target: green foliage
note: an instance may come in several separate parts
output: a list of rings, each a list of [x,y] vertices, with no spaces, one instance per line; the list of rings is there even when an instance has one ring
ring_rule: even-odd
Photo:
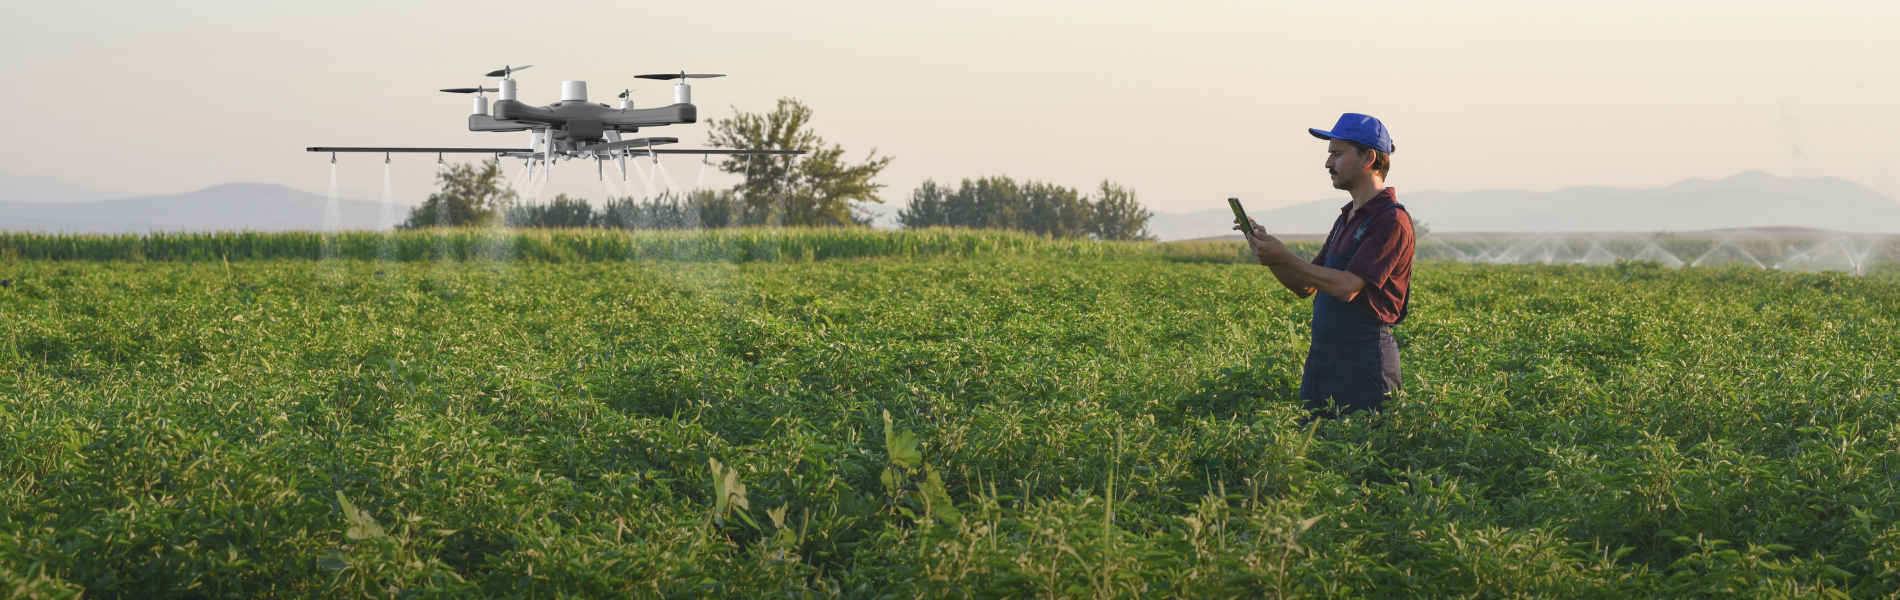
[[[878,157],[874,148],[860,164],[848,164],[841,145],[828,144],[811,129],[812,110],[797,99],[783,98],[772,112],[763,114],[739,112],[729,119],[715,119],[710,122],[712,132],[708,143],[710,147],[764,150],[803,150],[806,155],[738,155],[723,159],[719,166],[723,172],[741,175],[746,179],[735,189],[751,210],[769,214],[773,225],[810,226],[862,225],[869,220],[854,213],[860,203],[882,203],[877,193],[885,186],[874,181],[894,157]]]
[[[1047,239],[1017,232],[956,229],[887,231],[864,228],[731,228],[695,231],[647,221],[636,231],[605,229],[569,230],[504,230],[488,228],[445,229],[441,228],[394,232],[286,233],[230,232],[76,235],[0,232],[0,259],[118,261],[228,261],[324,258],[401,261],[469,260],[491,258],[553,262],[586,262],[660,258],[741,262],[833,259],[837,258],[971,256],[1009,254],[1060,257],[1133,256],[1156,251],[1154,245]]]
[[[712,517],[715,522],[723,526],[725,522],[724,517],[729,511],[736,510],[743,518],[750,507],[746,488],[739,480],[739,471],[727,467],[714,458],[707,458],[711,471],[715,506]],[[745,517],[747,521],[751,522],[749,517]]]
[[[953,525],[961,523],[961,515],[950,498],[943,481],[936,470],[925,464],[916,435],[908,430],[898,431],[894,425],[890,414],[887,409],[883,414],[886,452],[890,463],[880,475],[880,481],[892,498],[894,511],[910,519],[928,521],[933,517]],[[925,478],[912,482],[911,478],[921,472]],[[907,499],[920,510],[901,504]],[[915,491],[906,490],[906,485],[914,483]]]
[[[518,199],[517,194],[505,184],[500,167],[496,162],[453,164],[438,172],[438,189],[422,204],[412,209],[406,221],[398,227],[405,229],[480,226],[492,224]]]
[[[562,244],[573,257],[612,240],[619,258],[379,262],[364,260],[0,260],[0,340],[0,499],[0,591],[19,597],[472,597],[1801,597],[1900,594],[1900,333],[1900,279],[1733,269],[1419,264],[1412,320],[1398,329],[1407,387],[1384,414],[1302,425],[1293,395],[1311,309],[1276,289],[1258,265],[1179,259],[1165,244],[1077,242],[995,232],[923,230],[868,237],[836,229],[782,232],[522,233],[515,244]],[[798,253],[735,263],[721,252],[748,244]],[[0,238],[72,246],[94,238]],[[448,237],[394,236],[427,247]],[[516,256],[565,256],[543,247]]]
[[[584,228],[596,226],[597,217],[592,206],[584,199],[572,198],[563,193],[558,195],[545,205],[534,202],[517,202],[506,207],[504,222],[510,227],[550,228],[559,229]]]
[[[772,212],[749,207],[734,190],[695,190],[681,194],[667,191],[654,198],[636,199],[629,197],[610,200],[596,216],[593,226],[616,229],[635,230],[712,229],[771,225]]]
[[[1020,183],[1006,176],[962,180],[957,190],[950,190],[929,179],[912,192],[909,202],[898,214],[898,220],[905,228],[958,227],[1004,229],[1024,231],[1057,238],[1090,237],[1101,240],[1152,240],[1146,224],[1153,214],[1141,206],[1130,189],[1104,180],[1094,197],[1085,196],[1075,189],[1034,181]]]
[[[909,469],[921,467],[923,463],[916,436],[910,431],[896,431],[889,413],[885,410],[884,415],[885,448],[887,453],[894,467]]]
[[[1150,240],[1155,238],[1148,230],[1147,225],[1153,214],[1140,204],[1133,189],[1104,180],[1100,185],[1095,196],[1086,200],[1094,205],[1090,232],[1097,240]]]

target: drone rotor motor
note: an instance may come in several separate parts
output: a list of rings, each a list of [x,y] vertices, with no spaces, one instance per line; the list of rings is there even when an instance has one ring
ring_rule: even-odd
[[[439,91],[450,93],[471,93],[476,94],[473,100],[473,107],[472,111],[474,115],[480,115],[484,116],[488,115],[488,99],[481,94],[486,92],[499,91],[498,89],[479,87],[472,88],[458,88],[444,89]]]
[[[646,79],[669,80],[678,79],[679,83],[674,86],[675,98],[675,104],[691,104],[691,89],[687,82],[688,79],[722,77],[722,74],[688,74],[682,71],[677,74],[657,74],[637,75],[636,78]]]

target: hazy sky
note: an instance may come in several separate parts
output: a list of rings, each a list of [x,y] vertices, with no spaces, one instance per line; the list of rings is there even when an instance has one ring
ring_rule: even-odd
[[[1900,199],[1900,2],[1620,2],[1092,2],[15,2],[0,22],[0,51],[8,58],[2,172],[48,175],[91,186],[137,193],[175,193],[233,181],[271,182],[322,193],[329,181],[328,157],[303,152],[306,146],[517,146],[528,135],[467,132],[468,97],[434,90],[493,83],[479,75],[508,63],[540,65],[519,75],[521,99],[538,105],[557,100],[560,80],[585,79],[596,102],[630,86],[644,108],[670,103],[670,87],[632,75],[682,70],[730,74],[694,85],[703,123],[649,130],[701,147],[709,118],[769,109],[779,97],[799,97],[815,109],[817,132],[859,157],[871,149],[897,157],[882,181],[892,211],[918,182],[1001,174],[1085,188],[1107,178],[1136,188],[1149,207],[1171,213],[1219,207],[1230,194],[1263,208],[1340,196],[1322,173],[1323,143],[1304,134],[1348,111],[1370,113],[1386,121],[1398,145],[1390,184],[1404,190],[1553,189],[1582,185],[1645,187],[1759,169],[1780,175],[1844,177]],[[393,185],[398,201],[414,204],[429,193],[433,155],[396,157]],[[344,156],[339,173],[350,196],[373,200],[382,186],[381,156]],[[602,197],[589,164],[557,165],[552,190]],[[691,158],[662,159],[675,180],[690,187],[700,168]]]

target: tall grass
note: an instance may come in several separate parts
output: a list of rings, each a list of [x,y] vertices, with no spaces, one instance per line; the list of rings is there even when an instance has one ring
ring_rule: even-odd
[[[457,228],[408,230],[392,232],[352,231],[330,234],[318,232],[204,232],[132,234],[54,234],[0,231],[0,260],[105,261],[228,261],[325,258],[325,243],[334,244],[331,257],[340,259],[413,261],[458,260],[493,256],[492,248],[500,247],[504,258],[545,262],[584,262],[661,259],[743,262],[882,257],[962,257],[1006,254],[1059,258],[1105,258],[1147,255],[1188,262],[1249,262],[1243,245],[1237,242],[1186,242],[1164,243],[1064,239],[1006,230],[951,228],[884,230],[865,228],[741,228],[696,230],[510,229]],[[1293,244],[1297,252],[1312,253],[1317,244]]]
[[[510,258],[551,262],[608,261],[647,258],[700,258],[741,262],[799,259],[815,260],[880,256],[961,256],[998,253],[1088,257],[1103,257],[1141,252],[1139,243],[1066,240],[998,230],[940,229],[889,231],[859,228],[817,229],[756,228],[673,231],[628,231],[585,229],[520,229],[503,231],[465,228],[380,232],[354,231],[327,235],[316,232],[229,232],[74,235],[30,233],[0,233],[0,258],[27,260],[150,261],[213,261],[222,260],[315,259],[323,257],[326,239],[335,245],[335,258],[373,260],[383,256],[402,261],[461,260],[484,255],[483,248],[499,243]]]

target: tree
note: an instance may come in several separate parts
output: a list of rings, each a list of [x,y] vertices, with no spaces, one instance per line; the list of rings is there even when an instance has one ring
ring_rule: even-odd
[[[427,227],[450,227],[484,225],[496,222],[504,210],[516,200],[518,194],[504,186],[500,167],[497,163],[484,161],[480,163],[454,165],[439,173],[439,190],[431,195],[423,204],[412,209],[406,222],[398,227],[405,229],[413,229]]]
[[[1148,230],[1148,222],[1154,215],[1137,201],[1135,191],[1105,180],[1100,185],[1097,196],[1093,203],[1094,212],[1090,231],[1098,240],[1151,240],[1155,237]]]
[[[932,227],[958,227],[1015,229],[1060,238],[1092,237],[1104,240],[1143,240],[1152,238],[1146,227],[1152,213],[1141,206],[1132,190],[1108,181],[1103,181],[1096,196],[1085,196],[1075,189],[1034,181],[1020,183],[1006,176],[964,179],[954,191],[929,179],[913,191],[908,204],[898,212],[898,222],[907,228]]]
[[[873,181],[894,158],[878,156],[874,148],[862,163],[847,164],[841,145],[829,145],[809,128],[812,110],[796,99],[784,97],[770,114],[738,113],[730,119],[713,119],[709,146],[721,148],[807,151],[806,155],[739,155],[724,159],[719,166],[723,172],[742,175],[746,179],[734,189],[741,194],[750,211],[771,214],[780,224],[813,226],[867,224],[869,219],[856,214],[857,203],[883,203],[876,193],[885,186]]]
[[[898,222],[905,228],[917,228],[943,226],[950,226],[951,222],[948,215],[947,198],[951,192],[933,181],[928,179],[913,191],[906,207],[898,211],[897,216]]]
[[[1094,227],[1095,211],[1089,200],[1074,189],[1041,182],[1028,182],[1020,188],[1023,210],[1017,217],[1018,228],[1055,238],[1077,238],[1089,235]]]
[[[691,229],[735,227],[757,223],[763,220],[761,216],[749,213],[732,190],[693,190],[682,194],[671,191],[662,192],[659,196],[637,200],[630,197],[609,200],[594,216],[592,224],[596,227],[633,230],[652,229]]]
[[[590,227],[594,218],[594,209],[584,199],[572,198],[563,193],[558,195],[546,205],[535,203],[521,203],[510,205],[506,211],[506,224],[515,227],[558,228],[581,228]]]

